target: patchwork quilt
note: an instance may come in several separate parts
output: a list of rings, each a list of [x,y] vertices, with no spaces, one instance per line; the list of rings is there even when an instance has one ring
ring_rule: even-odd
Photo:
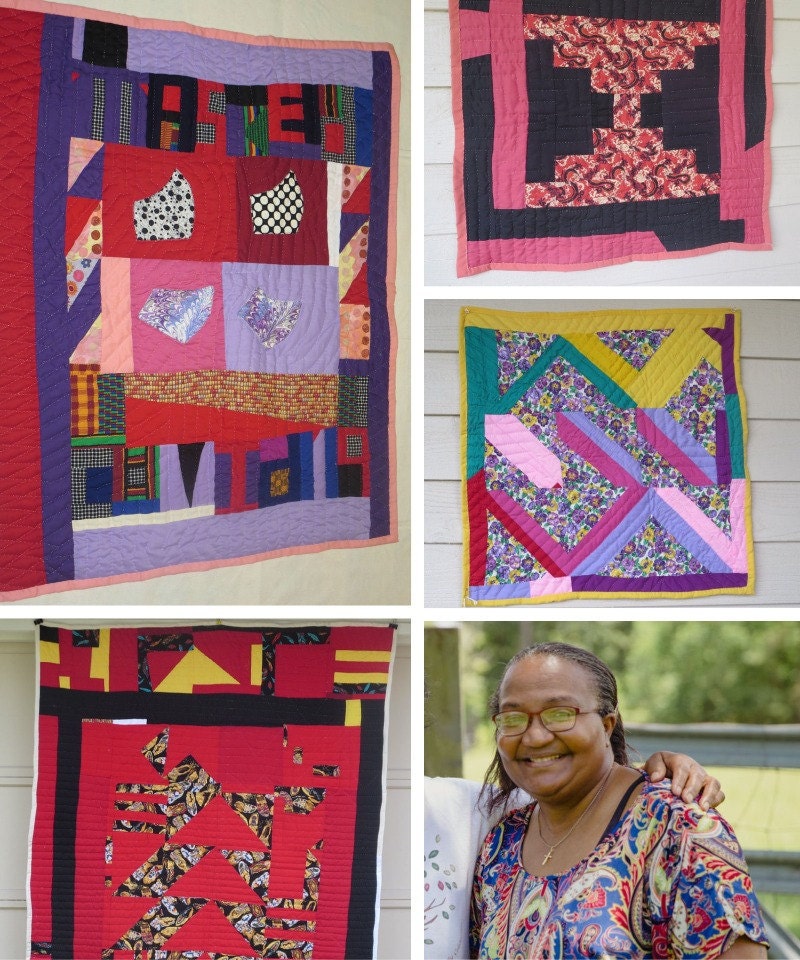
[[[462,431],[464,466],[465,604],[535,603],[574,598],[673,598],[754,591],[749,482],[745,465],[746,417],[739,362],[740,317],[736,311],[700,309],[564,313],[518,313],[466,306],[462,312]]]
[[[30,888],[32,957],[85,960],[255,960],[262,958],[372,958],[380,873],[378,844],[382,819],[384,712],[394,633],[393,627],[249,627],[215,626],[70,629],[41,627],[38,750]]]
[[[455,175],[459,277],[493,268],[566,270],[640,260],[687,256],[729,248],[762,250],[771,248],[768,218],[771,24],[771,0],[450,0],[454,114],[456,130]]]
[[[0,0],[0,50],[6,64],[6,94],[0,118],[7,255],[2,265],[7,289],[0,330],[5,373],[0,388],[0,592],[2,598],[232,563],[335,546],[361,546],[395,540],[393,408],[395,215],[398,79],[395,54],[389,46],[255,38],[41,4],[33,10]]]

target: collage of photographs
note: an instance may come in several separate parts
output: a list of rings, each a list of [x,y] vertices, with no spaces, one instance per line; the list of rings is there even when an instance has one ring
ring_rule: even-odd
[[[8,233],[0,266],[8,292],[0,311],[0,960],[581,960],[800,958],[800,398],[800,2],[786,0],[159,0],[0,0],[5,95],[0,102],[0,173]]]

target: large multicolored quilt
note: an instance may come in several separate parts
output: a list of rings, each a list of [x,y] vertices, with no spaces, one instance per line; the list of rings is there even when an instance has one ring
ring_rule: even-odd
[[[477,307],[463,308],[462,429],[464,462],[465,600],[467,604],[532,603],[574,598],[664,598],[754,592],[749,482],[745,465],[746,417],[739,362],[740,317],[736,311],[701,309],[559,313],[516,313]]]
[[[384,711],[394,632],[392,627],[247,628],[216,626],[72,629],[41,627],[38,753],[30,883],[32,957],[85,960],[227,960],[363,958],[373,957],[380,868],[378,847],[384,782]]]
[[[771,247],[768,221],[771,23],[771,0],[450,0],[454,113],[456,129],[455,184],[460,277],[489,269],[562,270],[698,254],[729,248],[764,250]]]
[[[44,4],[0,0],[0,51],[6,64],[6,89],[0,116],[7,251],[1,266],[7,291],[0,333],[5,372],[0,387],[0,596],[4,598],[232,563],[335,546],[362,546],[395,540],[393,392],[396,138],[399,85],[395,54],[388,45],[295,41],[216,32]]]

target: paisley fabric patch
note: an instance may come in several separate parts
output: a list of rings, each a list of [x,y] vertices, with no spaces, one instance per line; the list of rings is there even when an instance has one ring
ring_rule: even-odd
[[[290,170],[283,179],[273,188],[262,193],[250,195],[251,214],[254,234],[292,234],[297,232],[303,215],[304,203],[302,191],[293,171]]]
[[[157,287],[150,295],[139,313],[139,318],[151,326],[180,343],[186,343],[199,332],[209,318],[213,304],[214,289],[211,285],[195,290],[171,290]]]
[[[150,196],[134,202],[134,226],[137,238],[141,240],[166,240],[187,239],[192,236],[194,227],[195,207],[193,192],[188,180],[176,168],[167,184],[160,190]]]
[[[293,300],[281,300],[268,297],[261,287],[255,289],[239,311],[238,315],[254,332],[266,349],[271,349],[286,338],[292,331],[300,316],[301,302]]]

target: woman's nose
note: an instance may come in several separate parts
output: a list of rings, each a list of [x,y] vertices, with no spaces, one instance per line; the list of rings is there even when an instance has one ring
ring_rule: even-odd
[[[527,744],[537,744],[549,742],[553,737],[553,733],[544,726],[539,716],[534,716],[531,719],[527,729],[520,739]]]

